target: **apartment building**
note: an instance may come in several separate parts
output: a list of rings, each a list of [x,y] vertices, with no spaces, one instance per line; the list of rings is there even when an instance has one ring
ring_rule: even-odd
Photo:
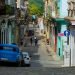
[[[67,1],[68,7],[68,11],[67,9],[68,13],[68,16],[65,18],[68,19],[70,21],[70,25],[68,29],[70,30],[70,34],[69,38],[68,42],[69,40],[70,53],[70,66],[75,66],[75,0],[69,0]]]
[[[14,34],[13,32],[12,34],[15,23],[13,22],[15,22],[14,19],[15,18],[14,13],[15,15],[14,11],[15,5],[14,7],[15,3],[15,0],[0,0],[0,4],[1,2],[0,6],[1,4],[0,8],[1,6],[0,11],[1,9],[0,14],[1,12],[0,17],[0,43],[11,43],[15,40],[13,38]],[[11,3],[11,1],[12,1],[12,2]]]
[[[68,0],[67,4],[68,2],[68,16],[71,17],[75,17],[75,0]]]

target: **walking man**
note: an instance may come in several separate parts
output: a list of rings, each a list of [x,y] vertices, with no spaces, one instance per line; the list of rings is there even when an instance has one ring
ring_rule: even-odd
[[[35,46],[36,46],[38,42],[38,39],[35,37],[34,36]]]

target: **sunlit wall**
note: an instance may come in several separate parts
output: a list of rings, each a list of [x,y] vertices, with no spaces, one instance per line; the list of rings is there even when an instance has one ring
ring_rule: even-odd
[[[67,8],[68,10],[68,5],[67,0],[58,0],[58,4],[59,12],[59,17],[63,18],[67,16],[68,16],[68,12]]]

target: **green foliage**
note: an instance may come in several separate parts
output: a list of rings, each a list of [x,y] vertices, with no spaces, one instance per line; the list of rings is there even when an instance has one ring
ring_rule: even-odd
[[[29,7],[30,15],[34,14],[39,16],[43,14],[44,9],[44,5],[43,0],[29,0]]]

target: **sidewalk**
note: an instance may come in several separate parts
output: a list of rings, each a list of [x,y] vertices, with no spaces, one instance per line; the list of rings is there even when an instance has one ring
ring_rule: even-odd
[[[62,61],[59,56],[56,55],[56,54],[50,46],[51,45],[46,45],[46,47],[48,51],[52,56],[55,61],[61,61],[62,63]]]

